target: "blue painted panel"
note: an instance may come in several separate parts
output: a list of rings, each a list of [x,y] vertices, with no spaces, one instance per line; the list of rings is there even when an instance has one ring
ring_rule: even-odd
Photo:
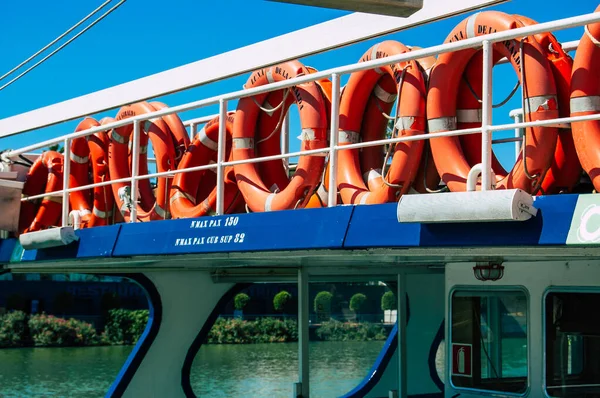
[[[347,236],[343,247],[348,248],[385,247],[403,246],[410,247],[419,246],[421,228],[421,224],[413,223],[398,223],[396,214],[397,203],[390,203],[381,205],[368,205],[356,206],[349,226]]]
[[[336,208],[312,209],[244,214],[237,215],[161,221],[123,225],[114,252],[115,256],[153,255],[168,254],[291,250],[306,249],[333,249],[342,247],[353,207],[338,207]]]
[[[17,243],[17,239],[12,238],[14,239],[1,239],[0,242],[0,265],[2,264],[6,264],[10,262],[11,256],[16,243]]]
[[[393,247],[482,246],[565,245],[578,195],[556,195],[537,198],[535,204],[539,211],[537,216],[525,222],[454,223],[425,224],[411,223],[398,223],[396,216],[396,203],[377,206],[361,206],[356,208],[351,221],[344,247],[349,248],[380,247]]]
[[[121,226],[121,225],[98,227],[74,231],[79,237],[79,241],[73,243],[65,246],[36,250],[29,250],[23,251],[20,261],[24,262],[29,261],[44,261],[88,258],[111,257]]]

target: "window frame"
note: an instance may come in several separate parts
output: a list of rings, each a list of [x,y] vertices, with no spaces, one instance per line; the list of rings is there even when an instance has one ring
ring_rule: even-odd
[[[542,354],[543,361],[542,365],[543,369],[542,378],[542,386],[544,397],[549,398],[558,398],[549,394],[547,381],[548,377],[547,370],[548,359],[547,348],[547,332],[546,301],[549,294],[556,293],[580,293],[584,294],[589,293],[593,293],[600,294],[600,288],[589,286],[549,286],[544,291],[542,295],[541,307],[542,311],[542,343],[543,347]]]
[[[531,322],[531,298],[529,290],[523,285],[482,286],[467,285],[454,285],[449,291],[447,296],[448,304],[448,317],[449,321],[447,325],[446,364],[446,381],[454,391],[471,392],[481,395],[486,395],[491,396],[501,394],[504,396],[519,397],[524,397],[529,395],[531,391],[531,335],[530,330]],[[524,391],[520,393],[509,392],[496,390],[456,386],[453,381],[451,366],[453,336],[452,331],[453,297],[456,292],[464,293],[481,294],[499,292],[505,292],[524,293],[526,300],[526,317],[527,331],[526,335],[527,345],[527,368],[526,387]],[[546,397],[550,398],[556,397]]]

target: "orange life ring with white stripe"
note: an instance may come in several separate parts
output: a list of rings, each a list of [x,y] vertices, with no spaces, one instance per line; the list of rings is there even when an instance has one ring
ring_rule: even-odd
[[[180,161],[184,153],[191,143],[189,135],[182,121],[176,113],[170,114],[162,117],[163,121],[166,123],[172,137],[174,144],[176,156],[176,165]],[[157,111],[167,108],[169,107],[165,104],[157,101],[154,101],[149,104]]]
[[[324,165],[324,156],[301,156],[296,171],[286,187],[281,187],[279,192],[266,185],[258,165],[251,163],[234,165],[235,174],[238,186],[250,210],[257,212],[302,208],[309,200],[319,181]],[[326,102],[318,84],[312,82],[291,87],[287,100],[291,96],[298,106],[302,128],[302,139],[301,150],[319,149],[327,147],[327,115]],[[234,161],[251,159],[256,156],[255,141],[259,124],[259,114],[267,98],[282,98],[282,94],[270,93],[243,98],[239,100],[233,128],[233,140],[232,151]],[[245,86],[248,88],[285,80],[310,73],[299,61],[290,61],[279,65],[253,72]],[[286,113],[291,101],[284,101],[282,112]],[[277,128],[266,132],[276,132]],[[272,123],[268,121],[262,126]]]
[[[175,151],[172,138],[167,124],[160,118],[154,118],[140,123],[140,165],[143,158],[142,154],[147,152],[148,139],[151,140],[156,158],[157,172],[164,172],[175,169]],[[137,218],[142,221],[159,220],[170,218],[169,205],[170,177],[159,177],[157,182],[156,197],[153,193],[148,179],[139,180],[140,203],[136,205],[138,213]],[[133,130],[133,123],[125,126],[114,129],[110,132],[109,159],[109,170],[111,179],[116,180],[130,177],[129,152],[129,143]],[[135,201],[131,196],[129,183],[121,182],[112,184],[113,194],[117,206],[126,222],[130,222],[130,210]],[[116,120],[121,120],[156,111],[147,101],[122,107],[116,116]]]
[[[544,51],[539,43],[531,38],[526,38],[523,44],[524,59],[520,60],[520,41],[514,40],[493,44],[496,59],[506,56],[518,72],[524,63],[524,67],[526,100],[525,105],[525,121],[554,119],[558,116],[557,92],[551,68]],[[459,51],[441,54],[431,72],[427,104],[427,115],[430,134],[457,129],[457,100],[460,81],[469,62],[479,50],[475,49],[466,49]],[[526,161],[527,170],[524,169],[523,151],[510,173],[496,181],[496,188],[519,188],[530,193],[536,192],[552,162],[557,140],[557,129],[553,127],[535,127],[526,130],[526,140],[527,144]],[[431,139],[431,147],[436,166],[441,177],[451,191],[465,191],[467,177],[472,165],[469,161],[458,137],[440,137]],[[475,14],[464,20],[451,32],[445,42],[450,42],[516,28],[522,25],[514,16],[492,10]],[[477,82],[471,82],[473,87],[477,86]],[[474,153],[469,157],[476,158]]]
[[[580,116],[596,114],[600,112],[600,23],[594,23],[586,26],[575,55],[572,73],[570,103],[571,116]],[[600,147],[600,120],[573,122],[571,126],[576,150],[582,166],[590,178],[596,191],[600,191],[600,157],[598,151]],[[600,13],[600,5],[595,11]]]
[[[580,179],[582,170],[574,144],[572,132],[570,128],[559,129],[557,143],[553,161],[542,183],[541,193],[550,194],[562,192],[570,192]],[[550,33],[541,33],[534,36],[545,51],[554,76],[558,97],[559,117],[570,117],[570,100],[571,75],[573,68],[573,59],[562,48],[555,36]],[[525,26],[535,25],[537,22],[525,16],[514,15]]]
[[[86,137],[80,137],[73,140],[71,147],[70,184],[72,188],[90,184],[90,164],[92,169],[92,178],[94,183],[108,181],[108,136],[106,132],[98,132]],[[112,218],[112,210],[114,203],[113,196],[110,186],[98,186],[92,190],[71,192],[69,196],[71,209],[78,212],[81,219],[80,228],[109,225]],[[92,118],[87,117],[77,126],[76,131],[81,131],[109,123],[114,119],[105,117],[99,122]]]
[[[281,91],[269,93],[262,107],[269,111],[259,113],[258,122],[257,135],[255,141],[256,152],[262,157],[277,155],[281,154],[281,131],[283,119],[287,111],[294,101],[293,95],[285,95],[286,104],[283,103],[285,94]],[[290,178],[288,172],[283,166],[283,161],[280,159],[260,162],[257,166],[263,182],[269,188],[271,192],[277,192],[286,188],[289,183]],[[332,84],[328,79],[320,79],[315,82],[320,89],[325,103],[325,110],[331,109]],[[309,73],[314,73],[318,71],[311,67],[306,67]],[[328,117],[327,121],[328,126],[330,121],[329,112],[326,112]]]
[[[389,120],[382,113],[389,114],[399,91],[400,95],[399,112],[396,124],[400,136],[414,136],[425,132],[426,83],[422,70],[416,61],[408,61],[374,69],[352,73],[341,98],[340,107],[340,125],[339,145],[342,146],[361,141],[370,141],[385,138]],[[395,144],[391,165],[384,179],[380,173],[384,159],[381,153],[381,147],[372,147],[364,148],[360,157],[357,149],[341,150],[338,155],[337,184],[343,204],[379,204],[396,200],[402,194],[408,192],[419,168],[423,144],[423,140]],[[397,41],[385,41],[374,46],[365,53],[359,62],[363,62],[409,52],[409,48]]]
[[[206,177],[215,175],[216,170],[202,170],[176,174],[171,188],[170,207],[173,218],[191,218],[216,214],[216,179]],[[219,116],[210,121],[199,132],[183,156],[177,169],[181,169],[206,165],[213,162],[216,158],[219,129]],[[226,215],[241,210],[243,199],[237,187],[232,166],[225,167],[224,202],[224,208]],[[231,135],[235,113],[230,112],[226,120],[227,141],[225,158],[229,160],[231,149]],[[209,193],[197,201],[199,188],[211,189]]]
[[[55,151],[46,151],[37,159],[31,167],[26,177],[22,193],[24,197],[36,195],[46,192],[54,192],[62,189],[63,185],[63,155]],[[26,201],[22,203],[21,208],[19,222],[19,229],[20,233],[24,233],[42,230],[58,224],[62,211],[62,196],[47,196],[42,199],[41,203],[37,201]]]

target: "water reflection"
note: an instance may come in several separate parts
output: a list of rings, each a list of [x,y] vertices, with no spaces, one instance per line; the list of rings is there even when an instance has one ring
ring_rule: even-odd
[[[280,344],[220,345],[205,345],[199,351],[192,369],[191,384],[197,396],[224,397],[240,396],[287,397],[291,395],[293,383],[298,382],[298,345],[294,343]],[[383,340],[372,342],[310,342],[311,397],[333,397],[342,395],[358,385],[366,375],[384,344]]]

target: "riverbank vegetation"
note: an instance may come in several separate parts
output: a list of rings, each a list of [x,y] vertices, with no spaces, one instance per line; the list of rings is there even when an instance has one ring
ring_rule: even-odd
[[[138,310],[134,311],[119,309],[109,311],[108,317],[104,330],[100,334],[91,324],[75,319],[65,319],[46,314],[28,315],[20,311],[16,311],[0,316],[0,348],[21,347],[52,347],[114,345],[128,345],[137,343],[145,328],[148,320],[148,310]],[[206,337],[206,344],[245,344],[294,342],[298,340],[298,327],[296,318],[279,318],[265,317],[252,320],[245,320],[233,318],[218,318]],[[365,322],[342,322],[334,320],[328,320],[314,326],[313,338],[324,341],[362,341],[385,340],[388,333],[382,325]]]

